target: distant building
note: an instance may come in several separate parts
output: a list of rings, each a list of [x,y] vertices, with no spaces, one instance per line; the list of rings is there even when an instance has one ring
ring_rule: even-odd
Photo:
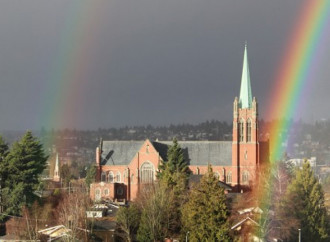
[[[249,69],[246,46],[245,46],[241,84],[239,98],[235,98],[233,106],[233,137],[232,141],[179,141],[186,160],[192,173],[197,175],[206,174],[208,164],[212,165],[213,170],[220,181],[232,187],[232,191],[238,192],[248,190],[255,184],[257,180],[258,170],[261,164],[268,161],[268,141],[260,142],[258,135],[258,105],[256,99],[252,97]],[[91,198],[95,200],[107,199],[112,200],[135,200],[139,190],[143,185],[155,182],[159,164],[163,161],[167,161],[167,150],[173,141],[151,141],[147,139],[143,141],[101,141],[96,150],[96,161],[97,171],[96,182],[91,185],[90,194]]]

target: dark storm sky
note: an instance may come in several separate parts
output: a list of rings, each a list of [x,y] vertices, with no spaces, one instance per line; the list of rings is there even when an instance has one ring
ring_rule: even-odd
[[[196,123],[212,119],[231,121],[232,114],[232,104],[234,97],[238,95],[241,75],[244,41],[248,41],[248,51],[253,95],[258,98],[261,118],[265,112],[266,104],[273,84],[275,72],[303,0],[278,0],[274,1],[256,0],[144,0],[70,1],[66,0],[40,1],[31,0],[23,1],[9,0],[0,2],[0,130],[53,128],[95,129],[99,127],[116,127],[126,125],[164,125],[182,123]],[[329,117],[329,108],[324,104],[329,102],[329,55],[329,47],[315,70],[315,78],[305,99],[306,106],[297,118],[301,117],[308,121]],[[82,74],[84,81],[68,80],[77,87],[74,92],[72,88],[50,82],[61,82],[52,77],[57,60],[64,62],[71,51],[85,60],[71,59],[85,63]],[[49,104],[49,100],[59,101],[54,96],[63,94],[63,101],[59,104]],[[45,114],[50,120],[55,112],[60,123],[46,121]],[[71,65],[67,64],[72,78],[79,76],[76,72],[82,70],[70,70]],[[79,55],[79,51],[86,51],[87,54]],[[52,84],[60,89],[51,89]],[[72,108],[64,112],[58,110]]]

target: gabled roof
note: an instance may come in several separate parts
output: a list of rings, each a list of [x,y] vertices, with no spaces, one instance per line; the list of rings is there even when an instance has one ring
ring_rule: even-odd
[[[210,164],[214,166],[231,166],[232,152],[232,145],[231,141],[178,141],[179,144],[183,150],[184,156],[189,165],[202,166],[206,166]],[[141,148],[145,141],[102,141],[101,165],[128,165]],[[174,143],[171,141],[156,141],[151,143],[159,154],[163,160],[167,160],[167,149]]]
[[[140,149],[142,145],[143,145],[145,141],[103,141],[102,144],[101,165],[128,165]]]
[[[189,165],[198,166],[206,166],[210,164],[214,166],[231,166],[232,156],[232,141],[178,141],[178,142],[182,149],[184,154],[185,159]],[[157,141],[152,143],[155,148],[159,153],[163,160],[167,160],[167,151],[169,147],[174,142],[170,141]]]
[[[259,224],[251,218],[250,217],[246,217],[246,218],[240,221],[231,227],[232,230],[235,229],[244,223],[249,222],[250,222],[255,225],[258,226],[259,226]]]
[[[245,44],[244,56],[243,61],[243,65],[241,83],[240,92],[239,103],[239,107],[242,108],[251,108],[252,106],[252,95],[250,79],[249,67],[247,53],[247,45]]]

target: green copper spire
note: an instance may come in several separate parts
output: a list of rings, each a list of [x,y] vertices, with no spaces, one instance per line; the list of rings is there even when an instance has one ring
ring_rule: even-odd
[[[247,44],[245,43],[244,57],[243,62],[243,66],[240,91],[239,103],[239,107],[242,108],[251,108],[252,106],[252,96],[250,78],[249,67],[248,63],[247,52]]]

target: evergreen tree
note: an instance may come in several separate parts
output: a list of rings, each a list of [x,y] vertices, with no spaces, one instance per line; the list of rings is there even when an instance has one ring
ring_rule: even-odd
[[[189,232],[189,241],[231,241],[229,234],[229,228],[227,220],[228,218],[228,210],[226,204],[226,198],[224,192],[224,188],[220,187],[218,180],[214,175],[211,166],[209,166],[208,171],[202,178],[200,183],[193,188],[189,196],[189,201],[183,206],[182,219],[185,233]]]
[[[176,138],[174,138],[173,143],[169,148],[167,154],[167,161],[161,163],[159,167],[159,172],[156,176],[170,188],[175,188],[175,190],[179,190],[178,193],[180,193],[180,190],[186,188],[187,183],[190,172],[187,162],[185,161],[183,152]]]
[[[324,203],[324,193],[321,185],[315,177],[310,165],[306,160],[302,168],[296,171],[296,174],[288,188],[286,196],[282,205],[282,209],[286,215],[288,220],[296,221],[298,227],[291,231],[291,240],[295,242],[298,237],[298,230],[300,227],[303,241],[325,241],[328,237],[326,219],[327,221],[327,212]]]
[[[85,182],[88,190],[88,192],[90,188],[90,184],[91,184],[95,181],[96,171],[96,167],[93,165],[91,165],[88,169],[86,175]]]
[[[188,180],[190,172],[187,162],[185,161],[183,152],[176,138],[174,138],[173,143],[169,148],[167,154],[167,161],[161,163],[160,167],[160,172],[158,173],[158,177],[161,184],[173,192],[173,208],[169,214],[171,220],[176,222],[171,224],[168,228],[170,235],[179,234],[182,226],[181,219],[181,207],[185,200],[187,190]]]
[[[1,188],[4,188],[4,181],[8,180],[7,179],[8,173],[8,163],[6,158],[9,152],[9,148],[8,146],[2,137],[0,135],[0,184]]]
[[[3,201],[7,201],[6,208],[12,214],[18,214],[18,211],[23,204],[31,205],[35,197],[33,194],[39,183],[39,176],[46,167],[47,156],[44,153],[42,146],[38,140],[34,137],[29,130],[21,139],[20,141],[14,143],[10,151],[5,159],[7,164],[7,178],[4,184],[7,196]]]

